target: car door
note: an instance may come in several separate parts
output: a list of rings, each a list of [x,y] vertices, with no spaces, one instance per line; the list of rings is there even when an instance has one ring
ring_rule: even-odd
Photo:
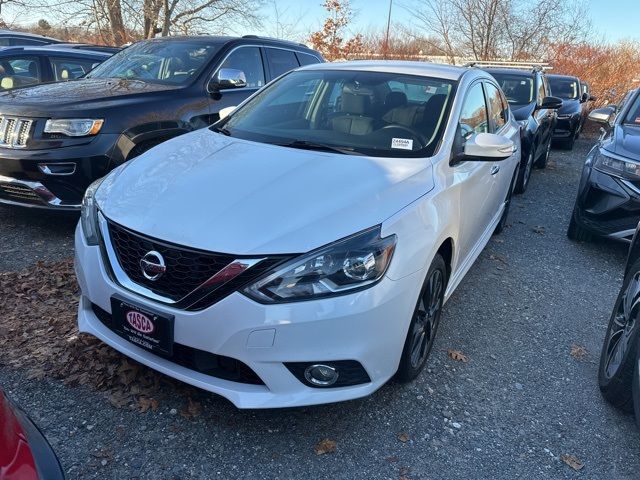
[[[550,95],[548,85],[546,84],[546,80],[542,75],[538,74],[537,76],[537,108],[534,113],[534,117],[539,125],[538,141],[536,146],[535,159],[537,159],[546,152],[547,146],[551,139],[555,122],[555,111],[553,110],[541,108],[540,107],[544,98]]]
[[[509,121],[510,115],[508,103],[503,94],[496,85],[490,82],[484,82],[489,118],[489,126],[491,133],[505,136],[518,145],[519,130],[512,127]],[[494,218],[501,210],[511,186],[513,178],[513,162],[507,160],[492,163],[491,172],[493,183],[490,195],[490,208],[493,213],[490,217]]]
[[[458,191],[459,201],[459,250],[461,259],[466,259],[473,250],[486,230],[495,207],[491,198],[491,192],[494,185],[494,179],[492,174],[493,162],[481,162],[465,161],[452,166],[454,181]],[[468,90],[465,97],[459,119],[458,135],[462,136],[458,143],[464,145],[467,139],[476,134],[489,132],[489,121],[484,89],[481,81],[477,81]]]
[[[211,78],[215,79],[218,73],[222,69],[230,69],[239,70],[243,72],[246,78],[247,85],[242,88],[221,89],[209,94],[210,102],[211,124],[219,119],[219,111],[224,108],[239,105],[239,104],[266,84],[266,72],[260,47],[247,45],[237,47],[230,51],[214,71]]]

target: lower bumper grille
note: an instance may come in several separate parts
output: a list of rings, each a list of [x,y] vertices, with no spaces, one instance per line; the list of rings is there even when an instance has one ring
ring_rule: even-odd
[[[252,369],[241,361],[228,357],[211,353],[176,343],[173,344],[173,355],[170,357],[161,357],[167,359],[176,364],[197,372],[214,377],[234,382],[247,384],[260,385],[264,385],[264,383]],[[92,309],[97,318],[108,328],[112,328],[113,322],[113,318],[111,314],[93,303]]]
[[[1,198],[22,203],[38,204],[39,205],[44,203],[42,198],[32,189],[26,186],[17,184],[0,182],[0,198]]]

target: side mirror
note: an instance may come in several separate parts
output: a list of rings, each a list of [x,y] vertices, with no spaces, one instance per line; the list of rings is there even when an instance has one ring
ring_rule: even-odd
[[[592,110],[588,116],[589,120],[602,124],[609,125],[612,117],[616,112],[615,106],[608,106]]]
[[[245,74],[242,70],[227,68],[220,68],[216,74],[209,83],[208,88],[208,92],[215,92],[222,89],[228,89],[243,88],[247,86],[247,83]]]
[[[541,109],[557,109],[561,108],[562,104],[562,99],[558,98],[559,97],[547,96],[549,97],[545,97],[542,101],[542,104],[537,108]]]
[[[223,108],[219,112],[219,119],[221,120],[225,118],[233,112],[237,107],[235,106],[231,106]]]
[[[580,102],[583,103],[587,102],[589,99],[589,94],[585,92],[586,93],[583,93],[580,99]]]
[[[471,136],[467,139],[464,148],[464,153],[461,160],[490,162],[504,160],[512,156],[515,150],[515,146],[514,142],[506,137],[500,135],[489,133],[480,133]]]

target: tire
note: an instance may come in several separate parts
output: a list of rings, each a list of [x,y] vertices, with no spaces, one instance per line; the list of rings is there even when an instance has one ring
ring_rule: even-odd
[[[574,210],[571,217],[567,231],[567,237],[571,240],[581,242],[587,242],[592,240],[593,234],[588,230],[584,228],[580,225],[576,219],[576,210],[574,206]]]
[[[445,263],[441,254],[436,254],[429,268],[415,308],[404,345],[396,378],[401,383],[408,383],[415,379],[425,366],[434,342],[441,315],[447,281],[447,272]]]
[[[638,344],[640,328],[640,260],[636,260],[625,279],[621,290],[616,301],[608,326],[600,357],[598,379],[601,393],[606,400],[617,408],[629,412],[633,411],[633,380],[634,373],[637,369],[636,360],[638,352]]]
[[[505,199],[505,207],[502,216],[493,233],[495,235],[500,234],[504,230],[507,220],[514,191],[520,168],[518,164],[510,185],[507,195]]]
[[[562,148],[569,151],[573,150],[575,143],[575,141],[576,137],[572,137],[572,138],[565,140],[564,139],[561,143]]]
[[[551,140],[549,140],[545,152],[541,158],[536,161],[535,166],[536,168],[540,169],[544,169],[547,167],[552,145],[551,144]]]
[[[633,377],[632,384],[632,391],[634,410],[636,424],[640,429],[640,364],[639,366],[640,358],[640,348],[638,348],[638,354],[635,361]]]
[[[523,194],[526,190],[528,186],[530,180],[531,174],[533,167],[533,145],[530,151],[527,156],[524,164],[521,163],[514,191],[514,193],[519,194]]]

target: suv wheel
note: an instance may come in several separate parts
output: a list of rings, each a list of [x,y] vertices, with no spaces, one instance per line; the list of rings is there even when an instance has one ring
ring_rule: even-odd
[[[525,163],[520,165],[519,171],[516,183],[514,192],[517,194],[523,194],[526,190],[531,176],[531,172],[533,167],[533,147],[532,147],[526,158]]]
[[[416,306],[413,315],[405,342],[396,379],[402,383],[410,382],[418,376],[424,367],[431,351],[440,319],[442,309],[447,278],[445,262],[440,254],[436,255],[430,266]]]
[[[608,327],[599,362],[599,387],[605,399],[618,408],[631,412],[633,408],[632,390],[634,372],[636,368],[636,357],[638,349],[638,333],[640,329],[640,301],[640,259],[633,265],[623,284],[623,287],[617,299]]]
[[[593,237],[592,233],[581,226],[576,219],[576,210],[574,206],[574,210],[571,216],[569,224],[567,231],[567,236],[570,240],[582,242],[590,241]]]
[[[550,158],[551,146],[551,140],[548,141],[547,147],[544,154],[535,164],[536,168],[541,169],[545,169],[548,164],[549,156]]]

